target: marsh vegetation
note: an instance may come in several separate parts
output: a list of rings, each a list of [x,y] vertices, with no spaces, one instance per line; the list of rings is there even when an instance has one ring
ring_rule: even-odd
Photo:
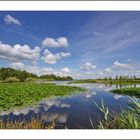
[[[103,120],[99,122],[99,124],[98,128],[101,129],[140,129],[140,103],[137,99],[133,98],[131,98],[131,101],[129,103],[129,111],[127,111],[121,110],[123,111],[119,114],[112,115],[108,108],[103,102],[102,100],[102,104],[99,108],[99,105],[98,107],[103,114],[104,116]]]
[[[140,88],[139,87],[135,88],[137,87],[133,88],[124,88],[111,90],[112,93],[120,94],[125,95],[134,96],[140,98]]]
[[[19,121],[11,121],[9,120],[5,122],[1,121],[0,122],[0,129],[54,129],[55,125],[55,122],[52,122],[46,126],[41,118],[32,118],[31,121],[25,121],[27,120],[22,121],[18,120]]]
[[[79,87],[67,86],[51,84],[44,84],[26,83],[1,83],[0,86],[0,110],[7,110],[13,107],[15,107],[26,106],[37,102],[44,98],[58,96],[64,97],[62,96],[67,96],[81,92],[85,91],[85,89]]]

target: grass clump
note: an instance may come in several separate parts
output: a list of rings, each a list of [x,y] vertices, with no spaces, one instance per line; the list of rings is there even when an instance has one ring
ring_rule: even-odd
[[[136,87],[134,88],[124,88],[111,90],[112,93],[115,93],[125,95],[134,96],[140,98],[140,87]]]
[[[52,84],[45,84],[27,83],[0,83],[0,110],[7,110],[13,107],[17,107],[29,105],[37,102],[44,98],[48,97],[57,96],[66,96],[74,94],[85,91],[85,89],[79,87],[67,86],[58,85]]]
[[[28,121],[8,121],[5,123],[2,121],[0,121],[0,129],[54,129],[55,127],[55,122],[51,122],[50,124],[46,125],[44,123],[42,120],[43,119],[35,119],[33,118],[30,122]]]
[[[104,118],[103,120],[99,122],[99,127],[97,128],[104,129],[140,129],[140,104],[137,99],[133,98],[129,105],[130,105],[130,110],[128,111],[122,111],[120,114],[116,115],[111,115],[111,113],[109,112],[107,107],[102,103],[102,106],[100,107],[98,107],[102,112],[104,114]]]

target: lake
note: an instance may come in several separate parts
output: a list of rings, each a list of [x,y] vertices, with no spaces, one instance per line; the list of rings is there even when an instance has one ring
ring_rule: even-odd
[[[128,96],[124,96],[110,93],[108,92],[112,89],[123,87],[140,87],[140,85],[116,85],[94,84],[67,84],[67,82],[54,82],[57,84],[73,86],[78,86],[83,87],[89,89],[86,92],[78,94],[63,98],[58,98],[44,99],[38,103],[38,104],[20,108],[16,109],[17,108],[7,111],[1,111],[0,113],[0,117],[3,121],[12,120],[10,121],[21,120],[25,120],[30,121],[32,117],[37,118],[35,117],[40,118],[44,121],[46,125],[53,121],[57,122],[56,123],[56,128],[63,129],[63,128],[76,129],[80,129],[80,128],[84,129],[97,128],[99,124],[98,124],[101,119],[102,121],[103,115],[97,106],[101,106],[101,102],[103,99],[103,103],[108,107],[110,112],[114,114],[120,113],[122,109],[129,109],[128,103],[132,99]]]

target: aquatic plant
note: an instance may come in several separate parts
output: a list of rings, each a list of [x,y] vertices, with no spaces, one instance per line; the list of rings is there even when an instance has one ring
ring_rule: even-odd
[[[140,103],[137,99],[133,98],[132,97],[130,104],[129,102],[130,108],[130,110],[128,111],[121,110],[123,111],[119,114],[115,115],[114,116],[109,113],[107,108],[102,102],[102,106],[100,108],[98,105],[98,107],[102,112],[104,115],[104,119],[99,122],[99,124],[98,128],[101,129],[139,129],[140,127]]]
[[[125,95],[134,96],[140,98],[140,87],[136,87],[134,88],[123,88],[111,90],[112,93],[115,93]]]
[[[57,96],[67,96],[81,92],[85,91],[85,89],[79,87],[67,86],[58,85],[52,84],[45,84],[27,83],[0,83],[0,110],[7,110],[13,107],[15,107],[26,106],[37,102],[44,98],[48,97]]]
[[[26,120],[22,121],[18,120],[20,121],[8,121],[5,123],[2,121],[0,121],[0,129],[54,129],[55,125],[56,125],[55,122],[51,122],[50,124],[46,125],[44,123],[42,120],[43,119],[38,119],[32,118],[31,121],[24,121]]]

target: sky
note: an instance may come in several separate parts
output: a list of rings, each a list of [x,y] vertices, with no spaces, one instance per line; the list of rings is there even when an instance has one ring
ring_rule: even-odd
[[[140,78],[140,62],[139,64],[140,56],[140,12],[130,12],[92,11],[39,11],[1,11],[0,14],[0,67],[9,67],[20,70],[25,70],[34,73],[38,75],[49,74],[53,74],[61,76],[71,76],[75,79],[80,79],[103,78],[107,76],[115,77],[116,75],[120,76],[120,75],[124,76],[128,75],[130,76],[135,75]]]

